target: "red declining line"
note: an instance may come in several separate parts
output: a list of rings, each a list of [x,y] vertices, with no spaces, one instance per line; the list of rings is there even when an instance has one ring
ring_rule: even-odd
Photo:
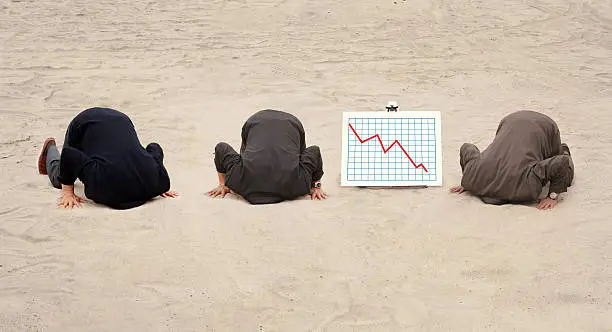
[[[350,128],[356,137],[360,142],[362,144],[376,138],[380,144],[382,149],[385,154],[395,145],[397,144],[404,154],[408,158],[415,168],[423,168],[424,172],[428,172],[427,168],[421,163],[417,165],[401,144],[397,139],[392,144],[385,148],[383,143],[379,134],[377,134],[366,139],[362,139],[350,123],[349,124]]]

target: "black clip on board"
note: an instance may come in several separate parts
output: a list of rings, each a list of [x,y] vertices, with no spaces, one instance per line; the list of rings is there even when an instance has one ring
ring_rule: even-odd
[[[399,105],[394,101],[389,101],[386,107],[388,113],[389,112],[397,112],[399,107]]]

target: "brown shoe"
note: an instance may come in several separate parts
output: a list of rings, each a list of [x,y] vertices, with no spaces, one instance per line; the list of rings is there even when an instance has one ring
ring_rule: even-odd
[[[39,173],[45,175],[47,174],[46,163],[47,151],[48,147],[51,143],[55,144],[55,139],[53,138],[47,138],[44,143],[43,147],[38,160],[38,167]]]

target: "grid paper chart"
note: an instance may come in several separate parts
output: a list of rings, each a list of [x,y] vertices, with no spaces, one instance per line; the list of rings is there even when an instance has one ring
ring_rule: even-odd
[[[441,143],[441,122],[440,111],[409,111],[407,112],[343,112],[343,126],[341,180],[342,186],[442,186]]]

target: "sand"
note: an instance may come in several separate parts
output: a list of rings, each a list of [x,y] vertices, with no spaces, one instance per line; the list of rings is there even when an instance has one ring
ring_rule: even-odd
[[[608,0],[371,1],[359,0],[298,0],[166,1],[5,0],[0,3],[0,331],[612,331],[612,186],[609,181],[612,139],[612,2]],[[164,148],[173,188],[182,194],[178,199],[158,199],[134,210],[116,211],[91,203],[70,212],[56,207],[58,193],[36,169],[36,160],[44,138],[55,135],[61,145],[67,123],[80,111],[93,106],[113,107],[130,115],[144,144],[157,140]],[[530,205],[486,206],[470,195],[452,196],[447,190],[461,181],[457,150],[463,142],[473,142],[484,149],[491,140],[500,118],[516,109],[534,109],[554,117],[574,155],[576,182],[555,210],[542,212]],[[241,124],[255,111],[266,108],[280,109],[298,115],[307,130],[307,143],[321,146],[325,165],[324,188],[330,196],[326,201],[301,200],[266,206],[251,206],[236,198],[212,199],[204,194],[217,183],[211,151],[221,139],[239,147]],[[379,110],[390,100],[397,100],[401,110],[439,110],[443,114],[444,187],[423,189],[378,190],[340,187],[341,112]]]

